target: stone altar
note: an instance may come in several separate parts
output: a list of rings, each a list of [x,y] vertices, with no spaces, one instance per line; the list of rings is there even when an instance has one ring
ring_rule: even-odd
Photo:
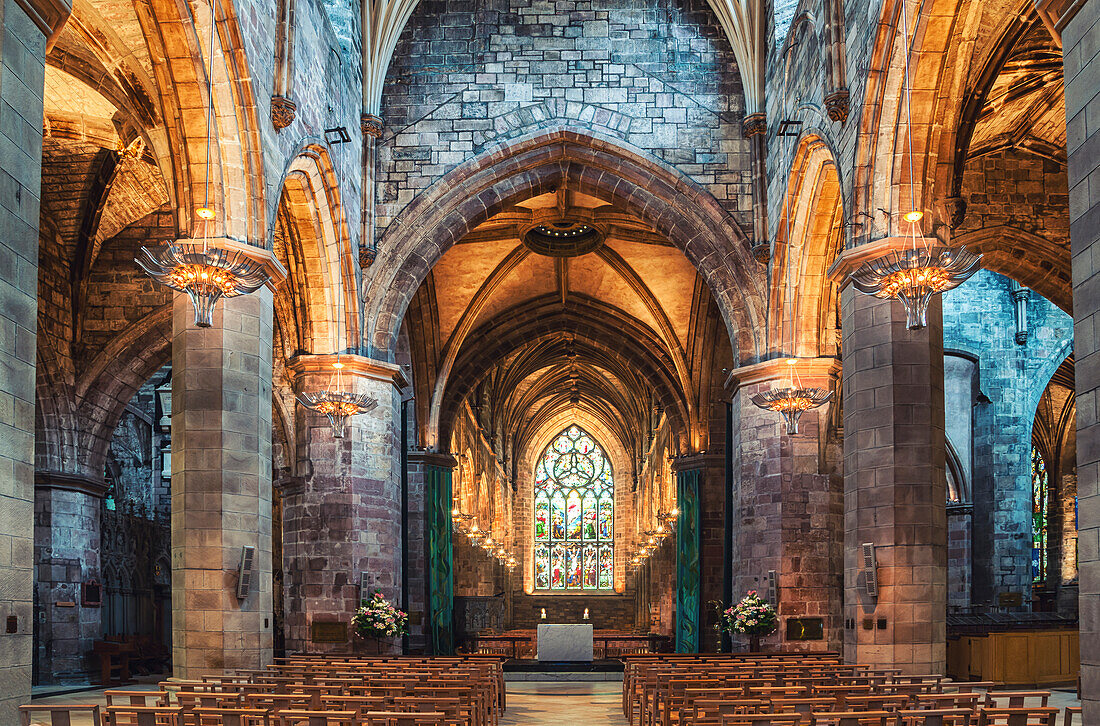
[[[542,661],[558,661],[591,662],[593,658],[593,626],[589,624],[539,624],[537,631],[537,660]]]

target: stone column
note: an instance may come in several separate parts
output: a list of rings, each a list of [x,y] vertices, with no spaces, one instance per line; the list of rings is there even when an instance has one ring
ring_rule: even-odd
[[[347,652],[350,648],[374,654],[374,647],[355,637],[351,619],[362,598],[380,590],[388,600],[398,604],[401,580],[401,550],[399,388],[405,384],[399,366],[354,355],[342,355],[340,380],[336,381],[335,355],[311,355],[294,357],[287,365],[296,392],[339,389],[367,395],[378,402],[373,410],[348,418],[342,438],[335,438],[327,418],[298,405],[298,458],[307,465],[301,488],[284,502],[283,541],[288,651]],[[368,593],[359,592],[361,574],[367,574]],[[382,645],[383,649],[399,646],[400,640]]]
[[[1100,3],[1078,3],[1078,10],[1062,31],[1068,140],[1067,148],[1070,203],[1076,372],[1079,539],[1079,591],[1081,678],[1084,723],[1100,723],[1100,421],[1096,413],[1100,408],[1100,375],[1095,367],[1100,363],[1100,263],[1094,253],[1100,250],[1100,166],[1100,128],[1095,121],[1100,115],[1100,46],[1095,42],[1100,30]]]
[[[376,240],[376,183],[376,146],[383,133],[382,119],[376,115],[365,112],[361,114],[362,150],[361,155],[362,177],[362,198],[360,252],[360,266],[364,269],[368,268],[377,255]]]
[[[32,0],[0,2],[0,161],[0,175],[4,179],[0,200],[0,346],[0,485],[0,723],[18,723],[15,708],[30,697],[32,658],[32,597],[34,486],[33,477],[39,201],[41,189],[41,150],[45,53],[48,35],[55,38],[68,16],[70,6],[63,0],[54,4]]]
[[[908,331],[902,304],[861,294],[849,285],[842,291],[845,538],[844,542],[845,632],[844,657],[847,662],[900,668],[907,673],[944,673],[946,650],[946,501],[942,321],[940,298],[936,296],[929,308],[927,329]],[[872,542],[877,559],[878,595],[866,594],[861,547]]]
[[[767,159],[766,140],[767,124],[766,115],[762,112],[746,115],[742,123],[742,133],[749,142],[753,221],[752,253],[758,261],[766,261],[770,255],[768,238],[767,211]]]
[[[831,478],[822,445],[830,403],[802,414],[798,434],[788,436],[781,414],[756,407],[751,400],[753,395],[775,387],[789,387],[794,367],[798,385],[832,390],[841,366],[835,358],[802,359],[793,367],[784,358],[736,369],[731,373],[729,387],[734,390],[735,442],[734,465],[737,494],[734,524],[736,534],[734,600],[755,588],[762,598],[769,595],[769,570],[776,573],[779,588],[772,595],[780,617],[779,633],[769,639],[786,650],[805,651],[839,650],[842,642],[841,583],[835,574],[841,564],[843,533],[843,498],[841,477]],[[821,619],[824,639],[786,642],[786,621],[791,618]]]
[[[180,292],[173,299],[172,455],[172,567],[173,665],[175,677],[191,679],[233,668],[262,668],[272,660],[271,530],[272,330],[273,300],[271,290],[264,288],[254,293],[218,301],[211,328],[194,327],[191,301]],[[238,570],[244,546],[255,547],[252,589],[244,600],[237,597]]]
[[[452,474],[457,462],[452,455],[418,450],[409,454],[410,480],[414,471],[422,472],[423,489],[422,508],[423,512],[422,541],[416,546],[410,537],[410,544],[423,553],[423,560],[410,560],[415,571],[426,573],[425,583],[426,591],[425,626],[430,652],[440,656],[454,654],[454,569],[452,513]],[[411,511],[409,519],[412,526]]]
[[[100,594],[89,592],[97,597],[92,605],[85,606],[85,588],[93,583],[101,586],[101,507],[106,488],[103,482],[80,476],[46,472],[35,472],[35,538],[36,588],[40,617],[38,629],[38,684],[73,683],[87,680],[89,673],[87,654],[93,641],[100,638],[102,630]]]

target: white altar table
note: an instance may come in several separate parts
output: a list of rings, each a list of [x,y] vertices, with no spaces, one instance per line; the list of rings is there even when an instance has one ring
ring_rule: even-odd
[[[542,661],[558,661],[591,662],[593,658],[593,626],[589,624],[539,624],[537,631],[537,660]]]

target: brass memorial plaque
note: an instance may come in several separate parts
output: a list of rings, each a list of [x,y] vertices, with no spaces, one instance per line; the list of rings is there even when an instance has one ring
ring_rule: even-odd
[[[786,640],[793,641],[824,640],[823,625],[823,619],[816,617],[808,617],[806,618],[787,618],[786,623]]]
[[[348,639],[348,625],[344,622],[336,622],[314,621],[311,625],[311,641],[317,643],[345,643]]]

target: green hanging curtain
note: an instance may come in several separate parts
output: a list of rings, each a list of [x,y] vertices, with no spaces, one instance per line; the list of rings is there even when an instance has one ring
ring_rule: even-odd
[[[454,655],[453,598],[452,501],[452,469],[429,464],[425,467],[426,471],[428,518],[428,552],[429,624],[434,655]]]
[[[701,609],[700,554],[700,520],[699,484],[701,470],[677,471],[677,504],[679,511],[677,534],[677,599],[675,637],[676,653],[694,653],[699,651],[699,633]]]

